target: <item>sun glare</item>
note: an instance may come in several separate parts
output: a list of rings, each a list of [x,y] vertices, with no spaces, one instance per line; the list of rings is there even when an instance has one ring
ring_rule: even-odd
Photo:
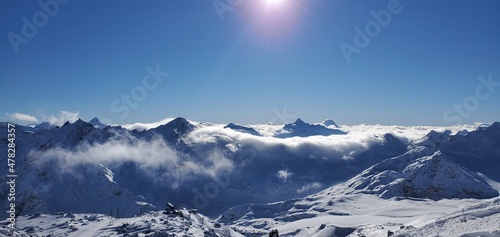
[[[285,38],[291,37],[294,32],[299,29],[299,21],[305,8],[303,3],[306,1],[296,0],[258,0],[256,1],[250,1],[246,13],[249,20],[249,24],[252,34],[256,36],[261,41],[268,43],[281,41]]]
[[[267,6],[272,7],[276,7],[283,4],[283,3],[287,1],[285,0],[263,0],[265,1]]]

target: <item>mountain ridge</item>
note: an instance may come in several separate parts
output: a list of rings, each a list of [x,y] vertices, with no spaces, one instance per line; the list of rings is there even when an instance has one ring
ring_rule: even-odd
[[[477,179],[476,186],[483,187],[483,182],[470,172],[480,172],[496,181],[495,173],[500,131],[497,123],[466,132],[453,134],[449,131],[432,131],[408,144],[395,132],[374,133],[364,128],[362,137],[353,130],[347,130],[345,134],[315,135],[282,139],[274,136],[241,136],[220,125],[198,124],[182,118],[178,118],[156,128],[142,131],[130,130],[117,126],[107,126],[101,129],[87,122],[80,120],[50,129],[38,129],[20,126],[17,135],[19,145],[17,166],[20,173],[28,174],[19,179],[19,201],[26,204],[19,211],[21,215],[62,211],[107,213],[118,208],[122,217],[134,216],[146,207],[152,210],[169,202],[190,208],[198,208],[204,215],[215,216],[232,207],[254,202],[270,203],[285,199],[297,200],[341,184],[374,165],[385,160],[405,154],[412,162],[428,157],[412,165],[432,165],[435,159],[438,165],[450,166],[458,173],[464,166],[468,171],[460,173]],[[98,202],[103,203],[87,210],[82,207],[71,209],[79,200],[85,200],[89,203]],[[391,182],[405,175],[404,167],[393,180],[389,172],[378,176]],[[57,190],[67,190],[62,199],[56,199],[52,195]],[[406,195],[412,197],[441,199],[440,192],[435,197],[423,195]],[[478,162],[463,162],[473,159],[493,163],[487,167]],[[300,120],[286,128],[300,127],[307,123]],[[3,150],[6,146],[6,137],[0,137],[0,144]],[[293,218],[305,218],[311,215],[298,213]],[[405,197],[403,194],[383,196],[389,199],[400,196]],[[60,209],[56,209],[58,202],[67,202]],[[268,126],[279,131],[280,126]],[[333,210],[328,210],[334,214],[341,214]],[[410,169],[405,173],[411,174]]]

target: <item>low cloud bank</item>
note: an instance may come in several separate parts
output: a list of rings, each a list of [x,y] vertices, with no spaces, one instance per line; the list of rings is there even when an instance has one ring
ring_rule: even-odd
[[[151,141],[146,141],[121,137],[101,144],[97,143],[91,144],[86,143],[79,146],[72,150],[60,148],[53,148],[45,151],[31,152],[30,156],[35,158],[38,165],[42,165],[51,162],[57,164],[61,173],[78,173],[76,169],[81,165],[97,165],[102,164],[113,169],[131,162],[135,164],[138,169],[155,180],[160,182],[168,179],[171,186],[177,186],[184,181],[200,176],[209,177],[216,179],[221,172],[229,172],[234,167],[233,162],[229,159],[221,152],[215,149],[210,151],[206,151],[203,155],[203,159],[180,153],[169,146],[160,138],[156,138]]]

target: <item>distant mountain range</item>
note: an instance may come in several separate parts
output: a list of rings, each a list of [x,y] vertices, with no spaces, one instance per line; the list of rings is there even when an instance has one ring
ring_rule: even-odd
[[[446,131],[429,131],[425,136],[413,140],[397,133],[352,132],[353,128],[339,126],[331,120],[312,125],[299,119],[292,123],[283,125],[220,125],[196,123],[180,117],[152,129],[141,131],[105,125],[95,118],[88,122],[80,120],[59,127],[44,123],[26,126],[17,125],[16,140],[16,171],[19,175],[17,183],[18,215],[64,212],[83,213],[99,213],[117,217],[130,217],[151,211],[161,211],[167,202],[213,217],[221,215],[218,221],[240,228],[260,218],[255,216],[264,209],[274,213],[268,217],[279,223],[318,216],[313,210],[341,215],[348,214],[329,207],[328,202],[314,203],[315,199],[325,200],[343,195],[374,195],[382,199],[413,198],[436,200],[473,198],[484,199],[498,196],[498,190],[490,183],[500,181],[500,123],[478,126],[476,130]],[[6,217],[7,192],[0,194],[2,219]],[[0,152],[6,155],[7,137],[3,133],[0,139]],[[2,190],[7,190],[6,171],[1,169]],[[255,228],[247,228],[244,233],[257,233]],[[272,228],[273,224],[261,224],[264,230]],[[8,124],[1,122],[0,129],[5,131]],[[8,163],[3,155],[0,162]],[[335,231],[346,231],[337,226]],[[261,203],[252,206],[247,203]],[[281,201],[279,205],[270,203]]]

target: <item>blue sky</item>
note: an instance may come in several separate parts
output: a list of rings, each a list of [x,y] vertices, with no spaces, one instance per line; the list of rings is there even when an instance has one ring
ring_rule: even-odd
[[[273,5],[262,0],[243,0],[232,6],[228,0],[205,1],[183,0],[153,1],[69,1],[44,0],[37,2],[0,1],[0,63],[2,67],[0,71],[0,120],[22,119],[21,124],[35,119],[40,122],[60,115],[60,111],[76,112],[84,121],[96,116],[118,124],[157,121],[167,117],[181,116],[195,121],[248,123],[283,122],[282,114],[285,109],[290,117],[300,117],[309,122],[318,122],[329,117],[342,124],[452,125],[456,123],[490,122],[500,120],[500,2],[495,0],[475,1],[377,1],[283,0]],[[356,26],[368,37],[369,43],[356,47]],[[340,47],[342,42],[359,49],[347,58]],[[156,70],[161,74],[159,82],[148,72]],[[30,30],[30,23],[39,31],[33,36]],[[371,11],[381,15],[382,22],[376,20]],[[39,2],[48,4],[48,11]],[[214,1],[219,7],[219,14],[214,5]]]

